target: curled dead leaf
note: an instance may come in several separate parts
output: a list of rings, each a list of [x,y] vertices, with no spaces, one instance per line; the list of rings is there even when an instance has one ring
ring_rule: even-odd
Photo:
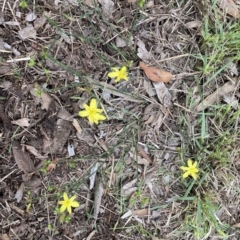
[[[21,200],[23,196],[24,188],[24,182],[22,182],[17,191],[14,197],[16,200],[18,204]]]
[[[33,172],[34,172],[35,168],[33,163],[31,159],[29,154],[26,152],[22,151],[20,143],[17,141],[13,141],[12,146],[13,155],[16,162],[20,170],[21,170],[26,174]]]
[[[53,162],[49,164],[46,169],[48,173],[49,172],[52,172],[56,167],[56,163],[53,163]]]
[[[219,3],[219,7],[222,9],[228,14],[234,17],[235,18],[240,19],[240,13],[237,6],[233,0],[220,0]]]
[[[139,143],[138,145],[138,151],[139,155],[145,159],[151,164],[152,162],[151,158],[149,156],[144,149]]]
[[[224,85],[220,87],[214,92],[205,98],[201,103],[196,106],[196,112],[199,112],[207,108],[212,105],[217,101],[221,99],[221,97],[233,91],[236,87],[236,83],[231,81],[229,81],[224,84]]]
[[[0,240],[10,240],[9,236],[6,234],[0,234]]]
[[[30,119],[28,118],[22,118],[14,121],[12,121],[12,125],[13,124],[23,127],[27,127],[31,124],[29,123]]]
[[[147,77],[151,80],[155,82],[162,82],[167,83],[171,81],[173,77],[173,75],[171,73],[161,69],[154,67],[150,67],[146,65],[142,60],[139,65],[144,71]]]
[[[94,198],[94,211],[93,215],[94,219],[98,220],[98,215],[100,211],[100,209],[102,198],[104,191],[103,185],[102,182],[98,181],[95,191]]]
[[[150,214],[149,209],[136,209],[138,210],[134,210],[132,213],[133,216],[136,216],[142,218],[148,217]]]

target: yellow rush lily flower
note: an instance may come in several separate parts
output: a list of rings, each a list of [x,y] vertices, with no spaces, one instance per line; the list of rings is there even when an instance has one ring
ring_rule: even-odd
[[[108,73],[108,77],[113,78],[115,78],[115,81],[116,83],[120,81],[121,80],[125,80],[127,81],[128,79],[127,70],[126,66],[123,66],[120,70],[116,67],[114,67],[112,68],[112,72]]]
[[[77,196],[74,196],[70,198],[68,198],[68,196],[66,192],[63,193],[63,198],[64,200],[63,201],[59,201],[59,204],[63,206],[60,207],[60,211],[61,213],[64,212],[67,208],[67,210],[69,213],[70,215],[72,212],[72,207],[79,207],[79,203],[76,201],[74,201],[76,197]]]
[[[183,176],[182,174],[183,178],[187,178],[189,175],[193,177],[194,180],[198,179],[197,178],[197,174],[199,171],[198,167],[197,169],[197,164],[196,160],[193,164],[191,159],[188,159],[187,164],[189,166],[185,167],[187,166],[181,166],[180,169],[184,171]]]
[[[89,106],[87,104],[83,104],[83,106],[85,110],[79,111],[79,116],[82,117],[87,117],[90,123],[91,124],[95,123],[98,124],[99,120],[106,120],[106,116],[99,114],[103,112],[103,110],[97,108],[97,103],[96,99],[92,99]]]

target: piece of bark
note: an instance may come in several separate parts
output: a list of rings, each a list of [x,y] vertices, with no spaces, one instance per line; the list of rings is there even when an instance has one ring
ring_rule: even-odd
[[[15,161],[19,168],[19,169],[23,171],[24,173],[22,176],[23,180],[25,181],[29,181],[31,178],[35,170],[34,164],[33,163],[31,159],[29,154],[26,152],[22,151],[20,143],[17,141],[13,141],[12,144],[12,148],[13,154]]]

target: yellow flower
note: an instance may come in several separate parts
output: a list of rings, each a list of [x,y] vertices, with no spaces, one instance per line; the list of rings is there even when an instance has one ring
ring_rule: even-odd
[[[115,78],[115,82],[119,82],[121,79],[122,81],[122,79],[127,81],[128,79],[127,70],[126,66],[124,66],[119,70],[118,68],[114,67],[112,68],[112,72],[108,73],[108,77],[113,78]]]
[[[76,197],[77,196],[74,196],[70,198],[68,198],[68,196],[66,192],[63,193],[63,198],[64,200],[63,201],[59,201],[59,204],[63,206],[60,207],[60,211],[61,213],[64,212],[67,208],[67,210],[69,213],[70,214],[72,213],[72,209],[70,208],[75,207],[73,208],[78,207],[79,207],[79,203],[76,201],[74,201]]]
[[[185,173],[183,173],[183,178],[187,178],[189,175],[193,177],[195,181],[197,178],[197,174],[199,171],[199,169],[195,166],[197,166],[197,162],[195,161],[193,164],[191,159],[188,159],[187,164],[188,166],[187,167],[183,166],[180,167],[181,170],[185,171]]]
[[[89,106],[87,104],[83,104],[83,106],[85,109],[86,110],[79,111],[79,116],[82,117],[87,117],[90,123],[91,124],[96,123],[97,125],[99,120],[104,120],[107,118],[105,117],[106,116],[99,114],[103,112],[103,110],[97,108],[97,103],[96,99],[92,99]]]

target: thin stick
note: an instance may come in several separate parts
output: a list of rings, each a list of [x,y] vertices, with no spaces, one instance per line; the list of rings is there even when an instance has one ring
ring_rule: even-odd
[[[167,60],[177,59],[183,57],[189,56],[192,54],[184,54],[180,55],[168,58],[157,61],[158,63],[160,62],[169,61]]]
[[[2,8],[2,12],[4,12],[4,11],[6,0],[4,0]]]
[[[15,16],[10,4],[9,3],[8,1],[7,3],[9,8],[15,21],[18,22]],[[21,31],[21,28],[19,24],[18,26]]]
[[[24,57],[26,58],[21,58],[8,60],[5,62],[10,63],[22,61],[28,61],[32,58],[28,57]]]
[[[14,170],[1,179],[0,178],[0,183],[3,181],[9,176],[16,171],[16,169]]]

